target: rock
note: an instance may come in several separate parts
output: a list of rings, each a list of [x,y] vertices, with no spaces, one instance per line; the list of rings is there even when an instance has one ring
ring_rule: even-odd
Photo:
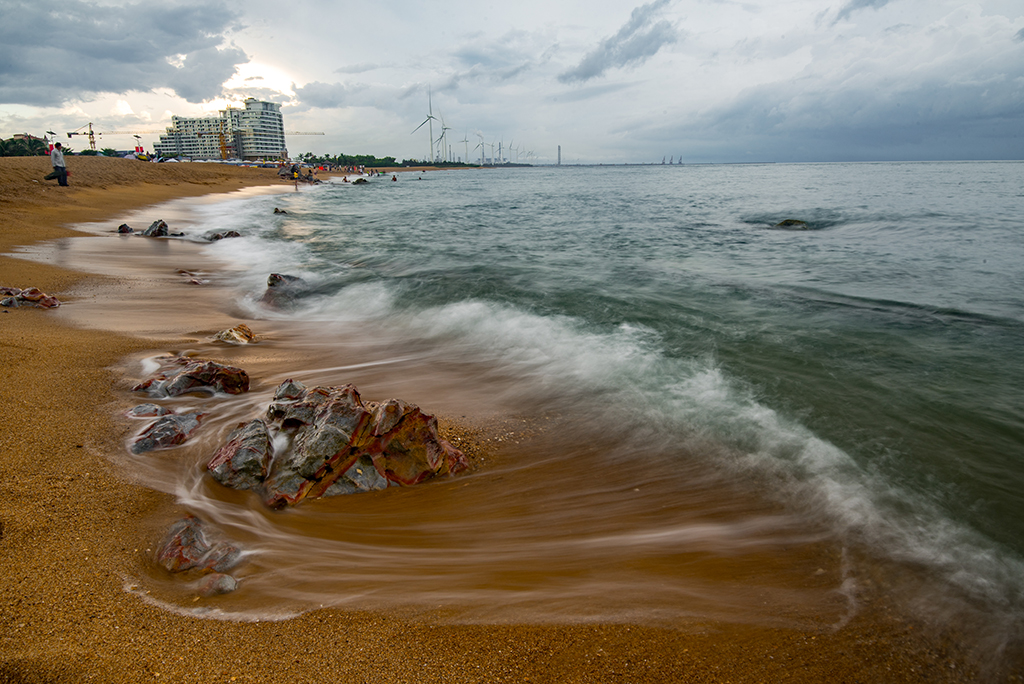
[[[263,486],[264,501],[271,507],[293,505],[306,498],[379,489],[392,485],[413,485],[435,476],[458,472],[468,467],[463,454],[438,436],[436,418],[423,413],[418,407],[395,399],[364,404],[354,386],[309,388],[296,397],[298,384],[287,380],[279,389],[267,413],[267,420],[285,430],[295,430],[295,435],[290,450],[274,458]]]
[[[276,214],[287,214],[288,212],[279,208],[275,207],[273,213]]]
[[[128,224],[121,224],[117,229],[117,233],[122,234],[130,234],[135,232]]]
[[[204,597],[211,597],[217,595],[221,595],[233,592],[237,587],[238,583],[232,576],[221,573],[214,573],[204,577],[200,582],[197,590],[200,595]]]
[[[47,294],[34,287],[23,289],[12,287],[0,287],[0,306],[12,308],[26,307],[43,308],[56,308],[62,304],[57,298]]]
[[[303,383],[291,379],[287,379],[279,385],[274,395],[274,401],[285,399],[296,399],[300,397],[305,393],[307,389]]]
[[[157,220],[141,233],[142,236],[149,237],[164,237],[169,235],[168,225],[162,220]]]
[[[271,274],[268,278],[267,289],[259,301],[272,307],[278,307],[288,305],[299,295],[309,289],[308,284],[302,279],[296,276],[280,274]]]
[[[353,181],[353,185],[358,184],[368,184],[368,180],[364,178],[357,178],[357,179]]]
[[[236,238],[241,237],[241,234],[233,230],[222,232],[217,232],[206,236],[206,239],[210,241],[217,241],[228,238]]]
[[[229,394],[239,394],[249,391],[249,377],[244,370],[210,361],[180,357],[173,357],[169,363],[183,366],[179,371],[168,373],[162,373],[133,387],[133,391],[145,391],[158,396],[179,396],[183,394],[195,392],[211,393],[220,391]]]
[[[155,417],[166,415],[171,413],[170,409],[156,404],[149,403],[136,406],[128,411],[127,415],[134,418]]]
[[[199,426],[204,414],[196,412],[167,415],[162,416],[141,433],[131,447],[131,452],[136,455],[158,449],[164,449],[179,445],[187,441]]]
[[[190,570],[223,573],[235,566],[240,558],[240,550],[235,546],[222,542],[211,543],[207,538],[203,523],[194,516],[188,516],[173,524],[158,549],[156,555],[156,562],[170,572],[176,573]]]
[[[774,225],[773,228],[793,230],[809,230],[812,228],[806,222],[794,219],[786,219]]]
[[[226,487],[241,490],[258,488],[267,476],[269,465],[273,457],[273,448],[266,423],[261,419],[255,419],[247,423],[242,423],[229,434],[228,441],[215,454],[209,462],[207,467],[213,478]]]
[[[240,324],[232,328],[222,331],[215,335],[214,339],[230,343],[239,344],[256,343],[257,337],[247,325]]]

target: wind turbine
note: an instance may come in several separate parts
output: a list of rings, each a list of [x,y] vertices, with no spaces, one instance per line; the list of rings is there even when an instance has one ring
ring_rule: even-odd
[[[434,156],[434,141],[432,133],[432,122],[437,119],[432,114],[432,107],[430,86],[428,86],[428,117],[410,134],[413,134],[421,128],[425,124],[429,124],[428,131],[429,134],[430,150],[428,157],[428,163],[432,163]]]
[[[442,157],[443,157],[442,161],[449,161],[446,157],[448,150],[446,143],[446,134],[447,130],[452,130],[451,128],[446,126],[444,122],[443,115],[440,117],[442,129],[439,137],[436,142],[441,143]]]
[[[485,159],[486,145],[484,141],[484,137],[479,133],[476,134],[480,138],[480,142],[474,149],[481,148],[481,167],[485,166]]]
[[[465,143],[466,147],[466,154],[463,160],[467,164],[469,159],[468,154],[468,128],[464,136],[464,140],[456,142],[461,142]]]

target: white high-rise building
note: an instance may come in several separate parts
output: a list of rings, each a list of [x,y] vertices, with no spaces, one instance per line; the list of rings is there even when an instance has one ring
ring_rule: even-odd
[[[156,154],[163,156],[181,156],[197,159],[239,158],[249,160],[287,158],[282,115],[279,104],[250,98],[245,101],[245,109],[229,107],[212,117],[172,117],[172,125],[155,145]]]

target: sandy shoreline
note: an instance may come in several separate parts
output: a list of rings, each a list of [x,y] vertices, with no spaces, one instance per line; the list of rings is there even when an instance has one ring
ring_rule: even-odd
[[[125,577],[144,575],[148,561],[145,550],[160,533],[146,522],[180,514],[171,497],[131,483],[107,456],[123,448],[123,430],[105,409],[127,388],[111,369],[123,357],[154,348],[154,341],[61,324],[54,312],[22,309],[0,313],[0,345],[5,359],[0,372],[0,403],[5,428],[0,439],[0,578],[0,682],[160,681],[183,682],[359,681],[374,682],[493,681],[578,682],[771,681],[972,681],[977,677],[956,647],[892,611],[884,601],[866,604],[850,623],[835,631],[827,626],[811,630],[694,622],[669,629],[625,624],[531,625],[451,624],[443,613],[419,617],[322,609],[282,622],[239,623],[176,615],[148,604],[124,589]],[[73,158],[70,189],[35,181],[49,170],[46,158],[0,159],[0,254],[10,253],[15,246],[77,235],[64,225],[115,217],[133,208],[182,197],[278,183],[274,171],[202,165],[154,165],[118,160]],[[85,282],[100,291],[117,285],[113,279],[67,271],[51,265],[3,256],[0,260],[0,286],[37,287],[62,299]]]

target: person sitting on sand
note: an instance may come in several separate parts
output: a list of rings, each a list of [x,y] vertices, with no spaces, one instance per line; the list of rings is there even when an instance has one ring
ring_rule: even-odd
[[[67,172],[63,155],[61,142],[56,142],[50,156],[53,169],[60,186],[68,186],[67,177]]]

